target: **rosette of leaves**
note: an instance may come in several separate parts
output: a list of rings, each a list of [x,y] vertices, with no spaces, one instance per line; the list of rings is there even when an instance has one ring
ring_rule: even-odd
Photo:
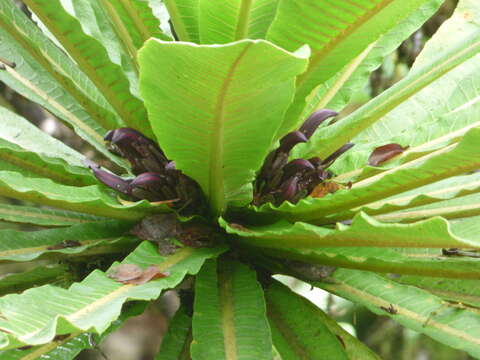
[[[1,107],[0,158],[0,219],[24,225],[0,231],[0,258],[3,263],[29,262],[28,270],[0,279],[0,357],[4,359],[35,358],[72,359],[83,349],[93,346],[88,334],[102,337],[128,318],[128,305],[149,302],[193,276],[193,303],[183,302],[171,325],[156,359],[273,359],[273,348],[282,359],[377,359],[376,355],[313,304],[272,278],[274,274],[289,274],[345,298],[473,356],[480,357],[479,229],[480,105],[480,6],[476,0],[461,0],[454,14],[427,43],[406,77],[347,116],[331,119],[347,105],[353,93],[367,85],[369,74],[440,7],[442,0],[258,0],[254,1],[170,0],[25,0],[36,21],[29,19],[11,0],[0,1],[0,80],[68,125],[98,152],[92,160],[43,132],[12,111]],[[307,129],[304,122],[319,109],[330,109],[329,119]],[[121,129],[135,135],[134,156],[114,134]],[[295,145],[285,146],[286,135],[297,132]],[[348,142],[356,146],[340,156]],[[141,144],[159,156],[153,159]]]

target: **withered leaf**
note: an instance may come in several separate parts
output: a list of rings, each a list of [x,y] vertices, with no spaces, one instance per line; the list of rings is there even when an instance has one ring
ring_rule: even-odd
[[[109,277],[125,284],[141,285],[155,279],[167,277],[169,275],[166,273],[162,273],[156,266],[152,265],[144,270],[138,266],[133,264],[122,264],[115,268],[112,274],[109,274]]]
[[[139,266],[132,264],[122,264],[114,268],[112,273],[108,275],[109,277],[118,281],[123,282],[130,280],[135,279],[141,276],[143,272],[143,271]]]
[[[250,232],[253,231],[240,224],[236,223],[230,223],[229,226],[234,229],[245,232]]]
[[[409,146],[403,147],[398,144],[392,143],[385,145],[381,146],[374,149],[370,156],[368,160],[368,164],[372,166],[377,166],[399,154],[403,153]]]
[[[327,195],[328,194],[333,193],[342,188],[342,185],[339,184],[334,182],[323,182],[316,186],[310,194],[311,197],[316,198],[321,198]]]
[[[151,265],[143,271],[143,273],[137,278],[129,280],[123,282],[124,284],[128,284],[139,285],[144,284],[152,280],[166,277],[169,275],[166,273],[161,273],[157,266]]]
[[[75,240],[64,240],[64,241],[49,247],[47,247],[47,250],[57,250],[72,247],[76,247],[81,246],[81,243]]]

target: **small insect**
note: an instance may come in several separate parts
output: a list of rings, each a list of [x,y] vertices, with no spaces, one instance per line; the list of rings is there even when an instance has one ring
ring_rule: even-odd
[[[75,240],[65,240],[57,244],[51,246],[46,249],[48,250],[58,250],[71,247],[76,247],[81,246],[81,243]]]
[[[381,306],[380,308],[388,313],[392,315],[394,315],[398,313],[398,310],[391,304],[387,307]]]

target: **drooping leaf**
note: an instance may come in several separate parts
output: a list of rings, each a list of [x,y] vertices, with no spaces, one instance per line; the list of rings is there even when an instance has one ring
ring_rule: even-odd
[[[164,338],[163,338],[159,353],[156,355],[155,360],[186,360],[190,359],[190,344],[192,340],[192,318],[186,312],[182,305],[177,311],[169,324],[168,330]]]
[[[268,28],[272,21],[276,11],[279,0],[258,0],[250,1],[238,0],[227,2],[220,2],[205,0],[199,0],[199,20],[200,40],[202,44],[223,44],[247,38],[250,39],[261,39],[265,37]]]
[[[272,346],[269,327],[266,317],[265,303],[262,290],[256,279],[256,274],[245,265],[235,261],[221,260],[218,265],[215,261],[208,261],[198,275],[195,285],[195,298],[193,320],[193,339],[191,347],[191,355],[193,360],[211,359],[272,359]]]
[[[320,309],[306,299],[296,294],[285,286],[274,280],[266,292],[267,311],[275,348],[278,350],[283,360],[312,359],[343,359],[358,360],[379,359],[377,355],[339,326],[336,321],[330,318]]]
[[[427,335],[447,345],[467,352],[475,357],[480,357],[480,322],[478,310],[468,308],[460,308],[450,303],[446,303],[440,298],[418,288],[399,284],[372,273],[345,269],[338,269],[327,282],[315,282],[314,285],[350,300],[363,305],[376,314],[387,316],[403,325],[416,331]],[[394,311],[385,311],[390,308]]]
[[[130,220],[134,220],[142,218],[147,212],[158,211],[163,212],[170,211],[165,204],[153,205],[144,200],[126,205],[120,204],[111,194],[106,192],[103,187],[96,185],[81,187],[75,187],[62,185],[55,183],[48,179],[32,178],[25,177],[18,173],[6,171],[0,171],[0,195],[33,202],[39,204],[101,216]]]
[[[2,40],[0,44],[1,57],[16,62],[15,68],[7,67],[5,71],[0,71],[0,80],[23,95],[41,105],[71,126],[85,140],[93,145],[99,151],[117,163],[122,164],[118,158],[108,153],[103,145],[103,136],[107,129],[122,126],[123,122],[112,112],[111,108],[103,96],[84,73],[80,71],[75,63],[43,34],[34,23],[23,14],[11,0],[0,3],[0,33]]]
[[[140,52],[141,76],[141,88],[149,114],[149,119],[167,157],[174,159],[178,168],[198,182],[209,200],[214,212],[222,212],[229,204],[244,205],[252,200],[252,181],[269,150],[273,136],[280,123],[284,112],[293,95],[294,77],[306,67],[306,59],[303,55],[289,53],[265,41],[246,40],[222,46],[212,45],[197,46],[193,44],[165,42],[150,40]]]
[[[296,94],[294,102],[288,111],[284,122],[278,133],[279,138],[289,131],[301,121],[300,117],[306,105],[305,99],[318,85],[323,83],[332,77],[346,65],[359,55],[370,45],[420,7],[427,0],[369,0],[365,1],[355,0],[338,0],[334,2],[323,0],[305,0],[299,1],[285,0],[280,2],[276,16],[267,34],[266,39],[290,51],[294,51],[304,44],[308,44],[312,49],[312,54],[309,66],[306,71],[297,78],[296,85]],[[344,144],[336,144],[335,150]]]
[[[329,215],[337,213],[392,196],[428,184],[477,169],[480,165],[478,161],[480,154],[477,144],[480,139],[480,129],[472,128],[459,141],[431,152],[398,166],[381,172],[364,180],[354,183],[351,189],[340,190],[335,193],[316,199],[307,198],[294,205],[286,202],[274,210],[281,213],[290,219],[308,221],[324,219],[322,223],[330,223],[335,221],[335,217]],[[263,208],[275,209],[267,204]]]
[[[130,83],[120,65],[111,61],[106,48],[98,40],[84,30],[89,28],[89,23],[95,21],[96,17],[88,17],[81,22],[75,17],[70,14],[59,0],[27,0],[26,3],[48,28],[76,62],[81,70],[85,73],[100,91],[123,121],[129,126],[135,128],[148,136],[152,135],[149,125],[146,119],[146,111],[140,99],[134,96],[130,89]],[[74,11],[76,6],[87,6],[88,4],[79,3],[72,7]]]
[[[126,221],[115,221],[111,220],[106,221],[74,225],[69,227],[25,232],[10,229],[0,230],[0,260],[28,261],[36,258],[46,252],[57,252],[69,254],[82,252],[88,248],[96,245],[113,241],[124,235],[128,235],[128,230],[134,225]],[[65,244],[65,246],[55,246],[61,244]]]
[[[81,282],[73,284],[70,288],[64,289],[49,285],[42,286],[28,290],[19,295],[13,294],[0,298],[0,311],[2,315],[0,322],[0,346],[5,350],[21,343],[35,345],[48,343],[57,335],[62,335],[80,331],[94,331],[102,334],[119,315],[123,303],[129,300],[151,300],[157,298],[162,290],[176,286],[188,274],[196,274],[205,260],[217,256],[224,248],[207,248],[199,249],[185,248],[168,257],[160,256],[155,246],[148,242],[144,242],[122,262],[136,264],[144,268],[153,264],[163,271],[169,270],[170,276],[140,285],[124,285],[110,278],[103,272],[96,270]],[[42,300],[48,298],[48,303]]]
[[[167,9],[174,27],[174,29],[180,41],[185,41],[197,43],[200,43],[199,24],[199,0],[164,0],[164,3]]]
[[[82,223],[106,220],[106,218],[80,213],[70,211],[53,209],[42,207],[36,207],[17,205],[12,205],[0,204],[0,219],[5,221],[21,223],[26,223],[44,226],[67,226]]]

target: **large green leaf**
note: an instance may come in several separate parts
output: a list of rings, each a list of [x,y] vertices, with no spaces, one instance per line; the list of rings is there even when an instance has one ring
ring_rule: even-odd
[[[266,292],[267,311],[275,347],[279,352],[283,360],[312,359],[342,359],[359,360],[380,359],[373,352],[338,325],[334,320],[330,318],[320,309],[306,299],[296,294],[285,286],[274,280]]]
[[[26,232],[7,229],[5,230],[0,230],[0,260],[29,261],[36,258],[46,252],[58,252],[68,254],[79,253],[90,247],[108,242],[112,242],[127,233],[133,224],[125,221],[111,221],[106,221],[74,225],[70,227]],[[78,242],[78,246],[55,249],[48,249],[56,245],[60,245],[64,242],[68,243],[68,241],[73,241]]]
[[[241,206],[250,202],[252,195],[252,182],[270,148],[274,134],[279,126],[285,110],[293,96],[295,76],[304,70],[307,61],[303,55],[289,53],[265,41],[245,40],[223,46],[165,42],[150,39],[140,53],[141,77],[141,88],[154,131],[168,157],[175,160],[177,167],[197,181],[209,199],[214,212],[222,212],[229,204]]]
[[[270,205],[264,205],[265,209],[271,208],[285,216],[295,220],[310,221],[317,221],[323,223],[330,223],[336,221],[334,216],[327,217],[327,215],[334,214],[376,201],[450,177],[479,169],[480,150],[477,145],[480,140],[480,128],[472,128],[458,142],[439,149],[394,168],[388,169],[366,179],[355,183],[351,189],[340,190],[335,193],[318,199],[308,198],[301,201],[295,205],[285,202],[278,208],[274,208]]]
[[[193,319],[193,339],[191,347],[191,355],[193,360],[210,359],[272,359],[272,346],[269,327],[266,317],[265,301],[263,297],[263,292],[256,280],[256,273],[243,264],[235,261],[221,260],[218,264],[214,261],[207,262],[198,275],[195,285],[195,299]]]
[[[397,274],[419,275],[429,277],[436,277],[441,276],[445,278],[462,279],[479,279],[479,265],[478,258],[463,256],[444,256],[441,249],[393,248],[349,247],[327,247],[303,249],[299,248],[261,248],[253,246],[248,247],[249,251],[259,252],[277,259],[283,264],[287,265],[288,273],[297,277],[310,279],[309,273],[322,273],[321,267],[328,266]],[[289,265],[286,259],[295,261]],[[314,265],[310,269],[308,264]]]
[[[48,28],[69,54],[75,60],[79,67],[90,79],[101,92],[112,107],[126,124],[139,130],[151,137],[151,131],[146,118],[146,112],[142,102],[131,92],[129,79],[126,77],[124,69],[118,63],[122,59],[118,59],[114,63],[109,56],[108,50],[91,32],[99,26],[95,23],[99,16],[95,12],[95,2],[91,6],[87,3],[75,2],[70,8],[79,19],[71,15],[59,0],[27,0],[26,3]],[[105,16],[101,20],[106,21]]]
[[[326,0],[282,0],[279,5],[278,12],[267,34],[267,39],[292,52],[304,44],[308,44],[312,49],[312,57],[308,68],[305,73],[299,76],[296,83],[297,87],[295,100],[287,113],[286,119],[279,132],[279,137],[291,130],[298,123],[306,105],[305,99],[318,85],[323,83],[332,77],[361,53],[371,44],[419,8],[426,0],[338,0],[334,2]]]
[[[260,39],[265,37],[268,28],[275,14],[279,0],[237,0],[228,2],[204,0],[199,0],[199,18],[200,42],[206,44],[223,44],[247,38],[250,39]]]
[[[122,164],[116,157],[106,151],[102,138],[107,129],[122,126],[123,122],[118,117],[113,115],[110,107],[102,95],[88,78],[67,55],[56,46],[39,30],[37,26],[20,11],[11,0],[0,3],[0,33],[2,40],[0,44],[0,50],[2,57],[17,63],[15,68],[8,67],[5,71],[0,72],[0,79],[18,92],[41,105],[71,126],[85,140],[92,144],[99,151],[117,163]]]
[[[92,175],[81,162],[84,156],[43,132],[26,120],[4,108],[0,107],[0,120],[2,124],[2,130],[0,134],[0,170],[21,171],[25,176],[40,177],[46,177],[63,184],[72,185],[87,185],[96,183],[96,179]]]
[[[363,305],[375,313],[389,317],[403,325],[421,333],[425,334],[447,345],[467,352],[475,357],[480,357],[480,316],[476,309],[458,307],[454,304],[445,302],[440,298],[418,288],[399,284],[372,273],[352,270],[338,269],[327,282],[315,282],[314,285],[350,300]],[[384,310],[389,308],[394,310],[388,311]]]
[[[47,205],[63,209],[77,211],[100,216],[131,220],[136,220],[144,217],[146,213],[153,211],[170,211],[166,205],[155,206],[144,200],[126,205],[122,205],[115,199],[111,193],[107,192],[103,186],[95,185],[80,187],[76,187],[57,184],[48,179],[32,178],[25,177],[19,173],[7,171],[0,171],[0,195],[33,202],[40,204]]]
[[[462,38],[453,45],[426,64],[412,72],[403,79],[363,106],[345,118],[331,126],[325,127],[313,140],[313,145],[317,146],[317,154],[321,157],[328,155],[363,131],[377,122],[385,115],[414,96],[431,84],[435,86],[434,82],[449,72],[470,60],[480,52],[479,31],[472,35]],[[405,117],[409,115],[405,111],[395,117],[395,122],[406,123]],[[427,98],[431,101],[435,96]],[[415,112],[412,117],[416,116]]]
[[[177,311],[169,324],[168,331],[162,341],[159,353],[156,355],[155,360],[190,360],[190,346],[192,339],[192,318],[187,313],[184,307],[182,305]]]
[[[26,223],[44,226],[66,226],[75,224],[105,220],[105,218],[95,216],[87,214],[63,210],[52,209],[44,207],[36,207],[17,205],[0,204],[0,219],[5,221],[21,223]]]
[[[200,43],[199,26],[199,0],[163,0],[164,3],[167,9],[179,40],[197,43]]]
[[[335,229],[326,228],[300,222],[293,224],[285,221],[272,225],[255,228],[248,228],[240,229],[226,225],[227,231],[246,237],[243,241],[249,244],[254,244],[264,247],[285,248],[312,248],[328,246],[333,246],[402,247],[435,248],[459,247],[480,248],[480,240],[478,236],[465,238],[457,235],[452,231],[447,220],[437,217],[409,224],[383,223],[376,220],[363,213],[359,213],[353,220],[350,226],[338,222]]]
[[[157,298],[162,290],[174,287],[179,284],[187,274],[196,274],[205,260],[217,256],[224,248],[206,248],[200,249],[184,248],[169,257],[159,256],[157,247],[152,243],[144,242],[121,263],[134,264],[144,268],[151,265],[155,266],[161,271],[169,271],[168,277],[151,281],[141,285],[123,284],[108,277],[106,273],[96,270],[81,282],[73,284],[68,290],[48,285],[30,289],[19,295],[13,294],[0,298],[0,310],[2,314],[0,321],[0,347],[5,348],[17,347],[21,343],[35,345],[48,343],[57,335],[61,335],[84,331],[104,332],[115,319],[119,316],[123,303],[129,300],[151,300]],[[115,263],[112,267],[119,265]]]

